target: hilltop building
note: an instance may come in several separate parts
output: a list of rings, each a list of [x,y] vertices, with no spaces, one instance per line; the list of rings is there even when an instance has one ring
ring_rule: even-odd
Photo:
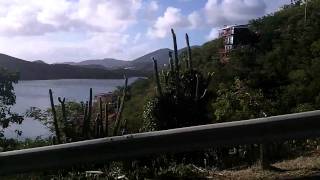
[[[240,47],[252,44],[254,40],[253,35],[254,33],[250,31],[248,25],[234,25],[230,26],[226,26],[220,30],[219,31],[219,38],[223,38],[224,48],[219,49],[220,58],[220,62],[225,63],[229,61],[229,54],[231,51]]]

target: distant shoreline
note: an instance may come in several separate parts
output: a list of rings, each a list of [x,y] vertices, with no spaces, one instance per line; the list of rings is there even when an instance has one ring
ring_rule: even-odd
[[[52,79],[19,79],[18,82],[21,81],[43,81],[58,80],[119,80],[124,79],[123,77],[121,78],[58,78],[54,79],[56,78]],[[128,76],[128,78],[146,79],[149,77],[139,76]]]

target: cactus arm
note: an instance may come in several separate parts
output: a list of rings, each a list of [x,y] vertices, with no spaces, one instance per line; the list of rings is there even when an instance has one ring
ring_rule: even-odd
[[[157,60],[153,58],[154,66],[154,74],[157,86],[157,89],[160,97],[162,97],[163,93],[162,95],[162,90],[159,76],[157,64]]]
[[[214,73],[213,71],[212,73],[208,73],[207,83],[207,87],[209,85],[213,77]]]
[[[201,99],[203,99],[206,95],[208,90],[206,88],[205,90],[200,98]]]
[[[194,75],[196,76],[196,85],[195,96],[195,100],[198,101],[199,97],[199,78],[198,74]]]
[[[120,106],[121,102],[121,98],[119,95],[117,98],[116,111],[118,114]]]
[[[89,105],[88,103],[88,108],[89,106],[88,115],[88,120],[90,121],[91,120],[92,112],[92,96],[93,98],[92,88],[90,88]]]
[[[108,134],[108,125],[109,127],[108,123],[109,125],[108,118],[108,103],[105,103],[105,135],[107,138]]]
[[[89,133],[88,136],[89,138],[90,134],[90,125],[92,114],[92,96],[93,98],[92,88],[90,88],[89,102],[88,107],[88,113],[87,122],[87,126],[88,130],[87,133]]]
[[[174,47],[175,64],[175,78],[176,92],[176,96],[180,95],[179,94],[179,82],[180,84],[179,79],[179,64],[178,53],[177,44],[176,35],[173,29],[171,29],[173,41]]]
[[[176,35],[173,29],[171,29],[172,37],[173,37],[174,51],[175,65],[176,71],[178,75],[179,73],[179,64],[178,53],[177,44]]]
[[[60,132],[59,125],[56,113],[55,108],[53,97],[53,94],[51,89],[49,89],[49,93],[51,106],[53,117],[55,129],[55,131],[58,143],[61,144],[62,142],[61,136]]]
[[[90,136],[90,124],[92,113],[92,88],[90,88],[89,100],[88,104],[87,113],[85,116],[84,123],[83,131],[84,135],[85,138],[89,138]]]
[[[101,115],[98,113],[95,120],[95,124],[94,127],[95,125],[94,131],[95,129],[95,133],[94,133],[96,138],[102,137],[100,136],[102,135],[101,130],[102,126],[101,125]]]
[[[186,33],[185,37],[186,39],[187,49],[188,63],[187,62],[189,69],[192,69],[192,56],[191,49],[190,45],[189,38],[188,34]]]
[[[66,113],[65,102],[65,98],[63,98],[63,101],[59,96],[58,99],[59,103],[60,101],[62,113],[63,119],[65,123],[67,122]]]
[[[100,119],[99,123],[100,123],[101,132],[105,132],[104,131],[103,122],[102,118],[103,120],[103,106],[101,96],[99,99],[99,107]],[[101,135],[102,133],[99,134]]]
[[[125,135],[127,130],[127,120],[125,119],[122,125],[122,130],[121,135]]]
[[[174,73],[174,69],[175,69],[172,55],[172,53],[170,50],[169,55],[169,61],[170,67],[170,71],[173,76]]]
[[[84,102],[82,101],[80,102],[81,106],[81,110],[84,111]]]
[[[84,111],[83,124],[83,137],[87,137],[88,127],[87,129],[88,125],[87,121],[88,115],[88,108],[89,104],[87,100],[86,102]]]
[[[63,139],[66,138],[66,132],[65,134],[66,130],[66,127],[65,129],[67,122],[66,110],[65,103],[65,98],[61,99],[61,97],[58,97],[58,99],[59,103],[60,101],[62,114],[63,122],[60,124],[64,126],[60,127],[61,129],[61,137],[63,137]],[[64,131],[62,131],[63,128]]]
[[[128,79],[125,75],[124,79],[125,77],[125,85],[123,90],[123,94],[121,100],[120,106],[116,117],[115,125],[113,131],[113,136],[116,136],[118,134],[121,118],[124,107],[125,100],[126,96],[127,87],[128,83]]]

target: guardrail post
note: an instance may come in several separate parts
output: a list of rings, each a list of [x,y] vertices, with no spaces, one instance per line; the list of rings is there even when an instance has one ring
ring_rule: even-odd
[[[264,170],[270,169],[270,163],[268,157],[268,145],[267,143],[264,143],[260,144],[260,167],[263,171]]]

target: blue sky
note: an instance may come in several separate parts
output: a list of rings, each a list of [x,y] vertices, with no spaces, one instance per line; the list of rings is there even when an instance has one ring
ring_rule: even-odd
[[[290,3],[290,0],[0,0],[0,52],[27,60],[43,60],[49,63],[72,61],[79,61],[89,59],[113,58],[125,60],[131,60],[160,48],[172,48],[172,42],[169,28],[174,28],[178,37],[179,47],[184,47],[184,33],[189,33],[192,45],[200,45],[207,41],[216,38],[218,29],[225,25],[246,23],[251,19],[259,17],[274,12],[284,5]]]

